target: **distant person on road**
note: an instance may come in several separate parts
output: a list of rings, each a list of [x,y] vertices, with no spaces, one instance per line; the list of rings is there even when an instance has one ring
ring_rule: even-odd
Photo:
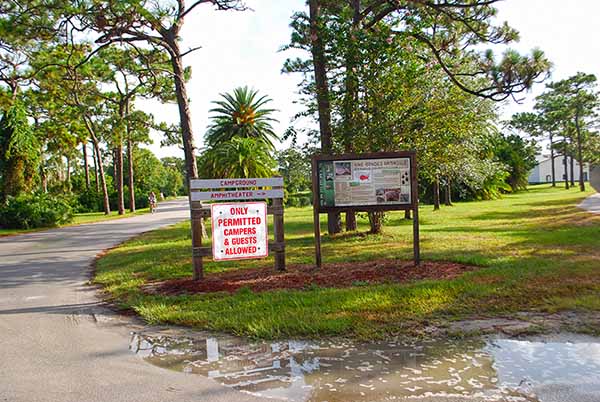
[[[157,200],[156,196],[154,192],[151,192],[148,197],[150,208],[150,212],[153,213],[156,211],[157,207]]]

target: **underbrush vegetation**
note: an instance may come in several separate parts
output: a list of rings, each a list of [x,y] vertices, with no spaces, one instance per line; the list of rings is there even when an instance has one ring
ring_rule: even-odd
[[[260,338],[303,337],[342,335],[366,339],[397,333],[419,334],[432,322],[442,326],[450,320],[510,315],[520,311],[600,310],[597,300],[600,293],[600,217],[578,209],[576,205],[591,192],[584,193],[541,185],[531,187],[525,192],[508,195],[499,200],[459,203],[435,212],[428,205],[420,208],[422,259],[432,261],[449,261],[482,267],[453,279],[377,284],[357,282],[346,288],[308,287],[301,290],[277,290],[257,293],[245,288],[232,293],[165,295],[148,293],[146,287],[163,281],[191,277],[191,229],[187,222],[140,236],[111,251],[98,261],[95,281],[104,286],[108,297],[118,305],[135,311],[150,323],[172,323]],[[383,235],[367,235],[368,221],[359,217],[359,232],[323,237],[324,264],[382,259],[410,260],[412,256],[412,225],[401,212],[389,215]],[[285,219],[287,264],[312,264],[314,256],[312,208],[286,208]],[[205,260],[206,275],[227,271],[261,267],[271,269],[273,261],[271,256],[264,260],[217,262]]]
[[[25,194],[15,197],[9,197],[3,205],[0,205],[0,227],[11,229],[28,229],[53,227],[69,223],[73,220],[73,209],[66,198],[42,193],[35,193],[33,194]]]

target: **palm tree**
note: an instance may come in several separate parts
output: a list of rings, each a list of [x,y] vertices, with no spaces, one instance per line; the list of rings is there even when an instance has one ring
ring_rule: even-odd
[[[270,123],[278,121],[270,116],[276,110],[263,107],[273,100],[265,96],[258,97],[258,92],[245,86],[234,89],[233,94],[220,94],[224,100],[214,101],[217,106],[209,111],[216,114],[211,117],[213,122],[209,127],[206,137],[206,146],[213,147],[236,138],[252,138],[260,140],[274,150],[273,140],[279,140]]]
[[[208,178],[238,178],[261,177],[270,177],[274,174],[276,163],[269,149],[261,139],[235,137],[228,141],[220,144],[214,147],[208,148],[202,155],[199,161],[199,170],[202,176]]]

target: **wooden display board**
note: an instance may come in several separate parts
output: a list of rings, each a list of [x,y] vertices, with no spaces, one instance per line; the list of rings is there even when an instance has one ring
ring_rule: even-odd
[[[358,154],[328,155],[314,155],[312,161],[313,215],[314,221],[316,264],[319,268],[322,263],[319,214],[333,212],[368,212],[398,210],[413,210],[413,246],[415,266],[420,264],[419,224],[418,219],[418,190],[416,152],[412,151],[403,152],[385,152]]]
[[[272,178],[228,179],[190,179],[190,202],[192,225],[192,240],[194,279],[201,279],[203,275],[203,257],[213,256],[213,247],[202,247],[202,235],[201,224],[203,219],[211,217],[213,208],[224,204],[203,204],[203,200],[215,202],[221,201],[258,200],[272,199],[272,206],[266,206],[266,214],[273,214],[274,242],[268,242],[267,246],[253,257],[248,257],[245,253],[243,258],[259,258],[267,256],[263,252],[269,250],[275,253],[275,268],[279,270],[285,270],[284,210],[283,205],[283,177],[274,177]],[[238,204],[238,208],[244,208],[251,204],[260,204],[258,203],[228,203],[229,208]],[[216,260],[234,259],[217,256]],[[262,218],[266,221],[266,215]],[[261,207],[256,208],[261,211]]]

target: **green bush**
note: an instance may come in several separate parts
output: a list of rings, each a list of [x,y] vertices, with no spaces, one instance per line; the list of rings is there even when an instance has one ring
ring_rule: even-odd
[[[101,192],[97,192],[94,188],[91,188],[86,190],[82,190],[77,197],[77,204],[76,208],[77,212],[99,212],[103,210],[103,196]]]
[[[45,227],[52,227],[71,222],[73,218],[73,210],[69,203],[66,199],[46,194],[40,193],[34,194],[20,195],[16,197],[8,197],[4,205],[0,206],[0,226],[12,229],[27,229]]]

